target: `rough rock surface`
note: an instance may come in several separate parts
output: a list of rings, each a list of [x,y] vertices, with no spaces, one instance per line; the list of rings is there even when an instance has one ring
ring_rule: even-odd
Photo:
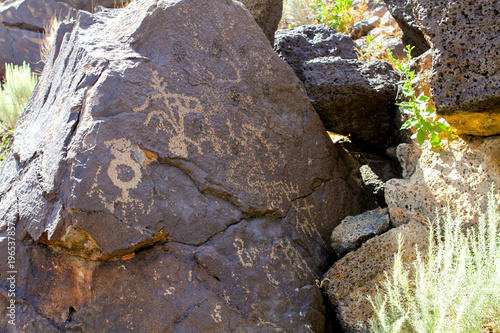
[[[402,30],[403,34],[402,38],[404,45],[411,45],[416,48],[412,51],[412,56],[418,56],[429,50],[430,46],[429,42],[426,39],[414,15],[412,4],[418,0],[384,0],[392,15]]]
[[[387,147],[393,138],[394,102],[396,96],[398,76],[387,62],[363,62],[357,60],[354,43],[349,37],[337,33],[329,27],[323,26],[308,26],[292,29],[279,31],[276,36],[275,50],[294,70],[299,78],[303,81],[308,95],[316,111],[329,131],[347,136],[355,143],[361,146],[368,144],[378,148]]]
[[[488,136],[500,134],[500,64],[498,60],[500,56],[500,2],[487,0],[469,1],[442,1],[414,0],[413,8],[421,28],[433,46],[433,69],[430,83],[434,102],[438,113],[443,116],[462,133],[479,136]]]
[[[91,12],[98,6],[102,6],[108,8],[117,8],[122,7],[130,2],[130,0],[90,0],[92,1],[86,0],[53,0],[57,2],[65,3],[78,10],[83,10]]]
[[[371,17],[367,20],[360,21],[353,25],[350,31],[350,37],[354,40],[366,35],[372,30],[376,28],[380,23],[380,17],[376,16],[372,16],[374,17]]]
[[[393,264],[393,257],[398,249],[398,236],[402,235],[403,239],[404,263],[409,266],[415,259],[415,244],[421,253],[425,253],[428,234],[426,227],[415,221],[389,231],[366,242],[357,251],[351,252],[338,261],[334,265],[324,276],[325,291],[331,303],[336,307],[337,315],[345,332],[354,333],[371,333],[368,321],[374,313],[366,296],[374,297],[377,285],[383,280],[386,271],[391,271]]]
[[[338,33],[332,28],[323,24],[321,25],[308,25],[290,29],[280,30],[276,32],[275,50],[281,58],[287,62],[295,72],[301,81],[306,80],[303,71],[303,67],[306,62],[317,58],[326,57],[339,57],[343,59],[357,59],[354,42],[348,36]]]
[[[366,62],[335,57],[323,57],[306,62],[304,66],[305,86],[309,97],[315,109],[328,130],[342,135],[349,136],[354,145],[362,148],[366,146],[378,149],[385,149],[393,142],[396,87],[398,76],[388,63],[380,61]]]
[[[268,40],[247,10],[232,0],[183,1],[140,0],[121,10],[104,11],[94,16],[82,11],[74,25],[63,25],[39,84],[17,127],[13,149],[0,168],[0,248],[2,255],[2,288],[6,290],[4,275],[7,223],[16,224],[18,286],[19,314],[28,325],[41,325],[37,332],[65,331],[90,332],[103,331],[186,332],[267,331],[323,331],[324,311],[321,295],[314,282],[331,253],[329,233],[345,216],[362,213],[365,203],[362,196],[346,180],[348,173],[294,72],[270,49]]]
[[[271,45],[274,45],[274,36],[277,29],[282,16],[283,8],[283,0],[239,0],[245,5],[264,32]]]
[[[56,17],[62,20],[68,18],[74,18],[76,15],[76,10],[66,4],[57,2],[53,0],[20,0],[0,3],[0,45],[0,75],[4,76],[5,70],[5,63],[12,63],[17,65],[21,65],[25,61],[30,64],[32,71],[41,72],[43,65],[40,61],[40,46],[44,37],[44,33],[52,17]]]
[[[356,250],[365,242],[369,239],[386,232],[389,228],[390,224],[389,214],[387,208],[378,208],[356,216],[347,216],[333,231],[331,237],[331,245],[337,256],[342,257],[347,253]]]
[[[418,145],[403,144],[398,147],[398,156],[402,166],[404,179],[392,179],[386,183],[385,196],[390,213],[392,223],[398,226],[412,220],[423,221],[436,219],[436,211],[438,216],[444,216],[448,205],[452,214],[465,223],[473,223],[477,221],[479,211],[476,207],[477,203],[484,204],[492,186],[500,189],[500,136],[499,137],[481,138],[458,139],[444,144],[442,149],[433,151],[427,142],[421,149]]]

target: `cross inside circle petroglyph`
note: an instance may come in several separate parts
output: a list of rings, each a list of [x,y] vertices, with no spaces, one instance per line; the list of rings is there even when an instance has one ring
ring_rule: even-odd
[[[111,154],[115,157],[110,162],[107,173],[114,185],[122,189],[123,198],[128,198],[128,191],[131,189],[136,188],[141,180],[142,175],[141,170],[141,166],[131,158],[130,154],[132,146],[129,140],[123,138],[121,139],[109,141],[105,143],[109,148],[110,146]]]

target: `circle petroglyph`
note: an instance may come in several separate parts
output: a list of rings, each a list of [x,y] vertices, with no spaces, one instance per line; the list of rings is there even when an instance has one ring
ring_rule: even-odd
[[[114,185],[126,191],[137,187],[142,178],[141,165],[131,158],[131,145],[129,141],[124,139],[119,140],[114,140],[106,144],[111,147],[111,152],[115,158],[111,160],[108,168],[107,173]]]
[[[118,158],[112,160],[108,169],[108,174],[114,185],[126,190],[136,188],[139,183],[141,179],[141,172],[139,164],[131,160],[126,160]]]

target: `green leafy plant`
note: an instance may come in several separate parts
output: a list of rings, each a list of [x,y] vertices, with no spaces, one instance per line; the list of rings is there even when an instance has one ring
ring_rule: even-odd
[[[0,161],[2,161],[12,142],[13,138],[13,130],[18,119],[25,107],[37,83],[37,77],[31,71],[30,66],[23,62],[23,66],[18,66],[10,64],[6,64],[5,83],[0,85]]]
[[[371,320],[371,328],[374,333],[397,333],[401,332],[432,333],[473,333],[500,332],[500,231],[498,227],[500,220],[497,202],[492,190],[489,196],[486,212],[480,216],[477,226],[464,232],[462,223],[454,221],[449,212],[443,224],[429,224],[429,245],[426,253],[417,252],[412,271],[403,265],[404,254],[401,250],[401,238],[399,249],[395,257],[392,271],[386,277],[373,300],[369,299],[373,307],[375,315]]]
[[[337,0],[330,2],[327,0],[318,0],[313,6],[313,7],[317,13],[317,19],[318,23],[324,24],[328,25],[339,32],[347,33],[349,29],[349,24],[351,23],[352,15],[350,9],[352,5],[352,0]]]
[[[411,52],[413,48],[408,45],[405,50],[408,62],[403,62],[394,58],[390,50],[387,50],[388,57],[396,64],[397,68],[403,75],[403,79],[399,84],[399,89],[408,100],[397,104],[402,108],[403,112],[410,115],[410,118],[402,125],[401,129],[408,129],[415,128],[416,132],[412,137],[412,139],[416,138],[419,144],[423,144],[428,137],[432,147],[438,147],[442,144],[441,133],[451,138],[453,134],[453,130],[449,124],[442,118],[438,118],[435,109],[428,106],[429,98],[422,93],[416,97],[416,92],[413,87],[417,80],[415,76],[415,72],[411,70],[412,59]]]

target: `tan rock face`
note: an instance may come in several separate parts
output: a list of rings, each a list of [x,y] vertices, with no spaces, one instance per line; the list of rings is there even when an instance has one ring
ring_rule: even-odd
[[[437,214],[444,214],[448,205],[455,216],[468,223],[474,223],[477,219],[479,210],[475,207],[478,202],[483,203],[492,186],[498,189],[500,184],[500,137],[493,137],[489,138],[476,138],[471,141],[459,139],[444,144],[443,149],[432,151],[428,143],[424,144],[421,149],[418,145],[409,145],[405,144],[398,147],[398,156],[402,164],[404,179],[392,179],[386,183],[385,197],[388,205],[392,222],[398,226],[413,220],[423,221],[427,219],[434,220]]]
[[[348,332],[370,332],[368,322],[373,314],[372,308],[367,298],[369,296],[374,297],[377,285],[384,279],[385,273],[391,270],[393,265],[393,258],[398,249],[398,238],[400,234],[403,238],[404,262],[409,265],[415,258],[415,244],[422,253],[426,248],[428,233],[425,226],[416,222],[412,222],[371,239],[355,252],[351,252],[337,262],[326,274],[324,278],[326,282],[326,292],[330,300],[337,308],[337,316],[340,320],[344,330]]]

